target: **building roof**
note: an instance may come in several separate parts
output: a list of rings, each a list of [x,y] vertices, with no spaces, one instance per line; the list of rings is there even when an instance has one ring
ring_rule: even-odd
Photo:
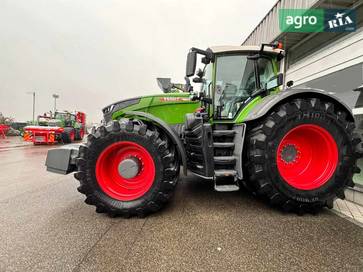
[[[284,49],[287,50],[300,43],[305,42],[305,38],[315,34],[313,33],[305,33],[299,32],[295,33],[287,32],[281,32],[279,25],[279,9],[303,9],[318,8],[341,9],[353,8],[362,3],[362,1],[352,0],[305,0],[301,1],[291,0],[278,0],[276,3],[266,15],[249,35],[242,43],[242,45],[258,45],[262,43],[268,43],[276,41],[282,41],[284,45]]]

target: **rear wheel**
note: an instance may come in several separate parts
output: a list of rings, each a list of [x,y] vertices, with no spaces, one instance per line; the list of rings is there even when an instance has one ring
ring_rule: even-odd
[[[79,192],[86,195],[85,203],[96,206],[96,212],[105,212],[113,216],[120,215],[126,217],[135,215],[142,216],[158,211],[172,196],[176,185],[179,173],[179,164],[174,145],[169,143],[169,139],[155,128],[148,127],[144,124],[137,124],[127,120],[120,122],[116,121],[106,126],[99,127],[94,134],[88,135],[87,144],[80,147],[77,163],[78,171],[75,176],[80,182]]]
[[[353,133],[355,123],[347,118],[347,113],[342,109],[336,108],[333,103],[314,98],[309,99],[298,99],[282,105],[269,115],[262,122],[249,132],[247,146],[248,171],[250,176],[248,184],[259,194],[267,198],[271,203],[288,211],[295,211],[299,213],[314,212],[325,206],[331,208],[336,197],[344,198],[344,189],[348,186],[353,186],[352,175],[361,171],[355,164],[360,155],[356,148],[361,139]]]

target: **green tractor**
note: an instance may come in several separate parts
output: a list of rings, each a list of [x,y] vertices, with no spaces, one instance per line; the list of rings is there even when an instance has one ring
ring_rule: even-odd
[[[236,191],[242,186],[268,200],[271,204],[284,210],[298,213],[315,212],[324,207],[332,208],[335,197],[344,198],[344,191],[347,186],[353,186],[352,175],[360,171],[356,163],[361,154],[359,147],[360,139],[354,132],[355,125],[351,110],[343,103],[326,91],[304,88],[291,88],[292,82],[288,82],[288,88],[281,91],[283,76],[279,71],[280,62],[284,57],[284,52],[278,44],[264,44],[260,46],[232,46],[212,47],[205,50],[191,48],[187,58],[185,92],[177,91],[182,88],[165,80],[158,80],[165,94],[135,98],[114,103],[103,109],[104,123],[87,136],[87,143],[49,151],[46,163],[48,171],[64,174],[75,172],[74,177],[81,182],[78,191],[86,196],[85,203],[96,206],[96,212],[105,212],[112,216],[143,216],[158,211],[171,199],[178,181],[181,167],[184,175],[189,171],[197,176],[214,183],[215,190],[222,192]],[[201,85],[200,92],[194,92],[189,80],[194,75],[193,82]],[[203,69],[196,70],[198,55]]]

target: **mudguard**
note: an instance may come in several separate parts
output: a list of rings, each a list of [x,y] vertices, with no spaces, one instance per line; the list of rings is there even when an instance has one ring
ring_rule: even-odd
[[[282,104],[284,101],[299,97],[300,98],[308,97],[312,97],[325,98],[329,100],[339,104],[344,108],[345,108],[352,122],[354,119],[351,109],[342,101],[331,93],[323,90],[308,88],[300,88],[298,89],[292,88],[279,92],[280,93],[270,95],[263,98],[261,102],[254,107],[248,114],[244,120],[246,122],[254,120],[262,117],[268,113],[272,108],[279,104]]]
[[[182,161],[183,168],[183,172],[186,177],[187,174],[187,163],[186,154],[183,143],[182,143],[180,138],[172,128],[165,122],[159,118],[156,117],[150,114],[144,112],[134,111],[130,111],[125,113],[126,116],[129,116],[142,117],[153,122],[154,123],[167,134],[175,145],[176,145]]]

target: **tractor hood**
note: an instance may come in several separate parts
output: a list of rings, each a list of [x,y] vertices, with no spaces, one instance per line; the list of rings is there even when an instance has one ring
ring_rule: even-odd
[[[107,124],[107,122],[121,118],[125,112],[132,111],[140,111],[149,113],[161,119],[169,124],[178,124],[184,122],[184,115],[187,113],[194,112],[199,106],[199,101],[191,101],[189,93],[167,93],[165,94],[160,94],[133,98],[119,101],[108,106],[102,109],[104,120]]]
[[[113,104],[109,105],[102,109],[103,115],[106,122],[110,121],[112,118],[112,114],[119,111],[129,107],[130,106],[139,104],[139,103],[141,99],[140,97],[136,98],[135,98],[124,100],[119,101]]]

